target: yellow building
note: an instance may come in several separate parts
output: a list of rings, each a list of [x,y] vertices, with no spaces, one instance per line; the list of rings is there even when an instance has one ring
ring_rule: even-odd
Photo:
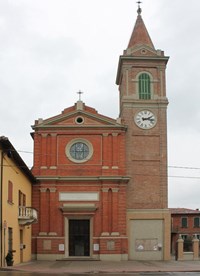
[[[0,207],[0,220],[1,226],[0,231],[0,266],[2,267],[8,265],[5,258],[8,252],[12,252],[14,264],[25,262],[31,260],[31,224],[37,222],[37,211],[31,207],[32,186],[35,182],[35,178],[11,143],[8,138],[1,136],[0,139],[0,198],[1,202]]]

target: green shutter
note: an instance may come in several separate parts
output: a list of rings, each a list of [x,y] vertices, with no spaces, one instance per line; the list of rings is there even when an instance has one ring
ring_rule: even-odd
[[[188,227],[187,222],[187,218],[185,217],[182,218],[182,223],[181,227],[183,228],[187,228]]]
[[[139,99],[142,99],[147,100],[151,99],[151,93],[150,76],[148,74],[144,73],[142,73],[139,77]]]
[[[194,220],[194,227],[200,227],[200,218],[199,217],[195,217]]]

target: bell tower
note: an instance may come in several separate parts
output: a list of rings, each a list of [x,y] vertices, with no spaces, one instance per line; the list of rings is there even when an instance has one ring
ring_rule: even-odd
[[[127,173],[131,178],[128,184],[127,191],[127,212],[129,235],[129,259],[155,259],[160,260],[169,258],[169,238],[170,234],[168,205],[167,172],[167,121],[166,117],[168,101],[166,94],[165,72],[167,63],[169,58],[160,50],[156,50],[147,30],[141,15],[142,11],[138,1],[137,19],[127,48],[120,57],[119,60],[116,83],[119,87],[120,107],[120,117],[123,124],[127,125],[126,140],[126,165]]]

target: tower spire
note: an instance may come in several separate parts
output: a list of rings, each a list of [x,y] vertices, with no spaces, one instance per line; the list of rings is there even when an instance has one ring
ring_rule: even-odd
[[[141,15],[142,11],[140,4],[142,3],[140,0],[136,2],[138,5],[137,13],[138,13],[137,19],[129,42],[128,47],[129,48],[139,45],[145,45],[153,49],[155,49],[152,41],[147,30]]]

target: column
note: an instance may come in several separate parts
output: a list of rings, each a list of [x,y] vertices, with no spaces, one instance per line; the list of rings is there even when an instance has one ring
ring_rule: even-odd
[[[108,144],[109,142],[108,137],[108,133],[103,133],[103,137],[102,141],[103,139],[102,146],[102,169],[107,170],[105,169],[109,169],[108,162],[109,157],[108,156]]]
[[[112,231],[111,235],[116,236],[114,235],[119,235],[118,228],[118,207],[119,209],[118,204],[118,196],[119,188],[112,188]]]
[[[176,252],[177,256],[177,260],[183,260],[184,259],[183,248],[183,244],[184,242],[181,236],[182,235],[179,235],[179,239],[177,241],[177,254]]]
[[[50,169],[56,169],[57,161],[57,134],[53,134],[55,133],[51,134],[51,152],[50,150],[51,158]]]
[[[40,135],[36,133],[34,133],[34,169],[36,168],[38,169],[41,165],[41,142],[42,138],[41,135]]]
[[[46,164],[47,168],[50,168],[51,164],[51,150],[52,152],[51,147],[51,136],[49,135],[47,135],[46,140]]]
[[[58,235],[56,231],[58,226],[56,222],[57,222],[56,219],[56,188],[52,188],[54,187],[50,188],[49,189],[50,193],[50,197],[49,204],[50,204],[49,208],[49,212],[50,230],[49,235],[54,236]]]
[[[119,159],[118,161],[118,150],[119,152],[118,145],[118,133],[112,133],[112,169],[118,169],[119,164],[118,163]]]
[[[108,202],[108,193],[109,189],[107,188],[102,188],[102,210],[103,208],[102,215],[102,234],[100,235],[104,236],[108,236],[109,235],[108,216],[109,214],[108,209],[109,211]]]
[[[41,141],[42,144],[41,149],[42,147],[41,154],[41,169],[46,169],[47,167],[47,158],[46,160],[47,154],[47,134],[42,134]]]
[[[193,260],[199,260],[199,241],[196,234],[195,234],[192,241],[193,247]]]
[[[40,210],[39,214],[40,220],[40,231],[39,235],[47,235],[48,231],[48,212],[47,195],[47,188],[40,188]]]

